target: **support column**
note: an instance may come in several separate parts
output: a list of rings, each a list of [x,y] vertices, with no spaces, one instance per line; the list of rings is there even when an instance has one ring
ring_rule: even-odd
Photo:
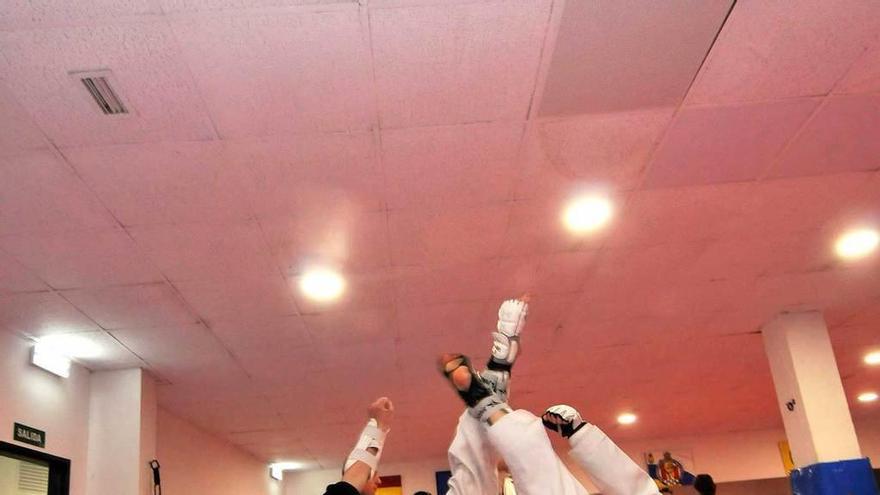
[[[874,495],[878,493],[869,461],[862,456],[824,319],[819,312],[782,313],[762,328],[766,353],[768,357],[786,433],[797,469],[792,472],[792,485],[795,494]]]
[[[155,386],[154,381],[139,368],[115,371],[93,372],[91,378],[86,495],[147,495],[151,493],[149,461],[155,457],[157,412]]]

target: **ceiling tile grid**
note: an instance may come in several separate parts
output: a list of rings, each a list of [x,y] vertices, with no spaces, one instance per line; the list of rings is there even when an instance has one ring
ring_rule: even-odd
[[[170,139],[191,140],[213,139],[215,135],[209,116],[179,54],[177,43],[168,25],[164,23],[136,23],[46,30],[0,32],[0,49],[6,60],[1,65],[5,83],[53,143],[61,146],[161,141]],[[105,116],[74,72],[105,70],[109,68],[112,73],[110,85],[129,110],[127,115]]]
[[[526,117],[536,79],[543,39],[549,19],[551,0],[516,0],[501,3],[487,2],[379,9],[370,12],[373,56],[381,123],[384,128],[393,128],[474,122],[522,120]]]
[[[602,0],[588,2],[578,1],[566,2],[541,104],[541,116],[601,113],[679,105],[723,23],[732,3],[728,0],[680,0],[661,2],[644,2],[637,0]]]
[[[434,367],[438,352],[464,350],[481,363],[488,355],[499,301],[528,292],[533,302],[513,393],[518,407],[534,408],[600,394],[608,400],[583,406],[593,421],[625,441],[667,428],[695,434],[781,425],[758,329],[779,310],[822,309],[829,321],[848,393],[868,383],[859,368],[880,296],[876,258],[846,264],[833,256],[833,239],[849,227],[879,221],[877,58],[880,12],[859,0],[806,1],[796,10],[787,4],[739,0],[728,17],[731,1],[567,2],[559,32],[549,25],[556,0],[372,0],[367,4],[330,0],[100,0],[86,4],[11,1],[0,10],[0,328],[27,338],[74,332],[105,350],[104,356],[81,361],[92,370],[146,365],[159,380],[161,405],[261,457],[298,456],[324,466],[338,466],[359,426],[350,415],[377,395],[391,394],[398,402],[401,435],[418,440],[399,448],[398,456],[442,457],[461,406]],[[611,225],[581,237],[565,231],[560,212],[574,195],[600,191],[616,203]],[[133,114],[120,118],[104,117],[69,71],[104,68]],[[301,276],[312,266],[331,266],[346,275],[347,289],[336,303],[316,303],[300,293]],[[635,428],[618,427],[613,418],[625,407],[643,415]],[[314,433],[331,425],[339,441]],[[680,397],[675,408],[658,408],[672,396]],[[699,387],[699,397],[680,393]]]
[[[221,137],[228,138],[321,131],[351,131],[368,129],[375,120],[370,89],[369,52],[360,30],[360,19],[356,8],[340,11],[320,11],[297,14],[232,15],[219,17],[200,17],[174,19],[171,24],[185,59]]]
[[[861,0],[810,0],[799,2],[796,9],[786,2],[765,2],[753,0],[738,2],[726,22],[694,83],[687,97],[687,104],[748,102],[828,94],[859,58],[867,45],[865,40],[871,40],[880,28],[880,16],[872,3]]]

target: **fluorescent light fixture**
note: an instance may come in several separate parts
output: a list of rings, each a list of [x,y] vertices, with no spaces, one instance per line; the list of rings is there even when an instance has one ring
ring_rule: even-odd
[[[867,403],[877,401],[878,399],[878,394],[874,392],[867,392],[860,394],[856,399],[860,402]]]
[[[835,250],[840,257],[846,259],[857,259],[866,256],[875,250],[880,242],[880,235],[876,230],[870,229],[856,229],[848,232],[839,237],[835,245]]]
[[[869,365],[880,365],[880,351],[875,351],[867,354],[864,358],[864,362]]]
[[[327,302],[337,299],[345,291],[345,279],[336,271],[324,268],[317,268],[306,271],[300,281],[300,288],[307,297],[316,301],[323,302]]]
[[[567,206],[563,214],[563,222],[570,231],[577,234],[589,233],[597,230],[607,224],[613,213],[613,207],[611,201],[605,197],[594,195],[592,196],[584,196],[574,200]]]
[[[52,349],[56,353],[74,359],[91,359],[99,357],[103,354],[102,348],[93,341],[79,334],[67,334],[54,334],[39,338],[38,343],[48,349]]]
[[[71,360],[66,356],[59,353],[52,347],[38,342],[34,347],[32,351],[31,360],[32,364],[54,374],[64,378],[68,378],[70,374]]]
[[[285,462],[277,462],[270,464],[269,468],[270,470],[270,475],[273,479],[281,481],[283,478],[283,471],[303,469],[304,464],[298,462],[288,461]]]
[[[622,413],[617,418],[617,423],[624,425],[629,425],[635,423],[637,420],[637,415],[630,413]]]

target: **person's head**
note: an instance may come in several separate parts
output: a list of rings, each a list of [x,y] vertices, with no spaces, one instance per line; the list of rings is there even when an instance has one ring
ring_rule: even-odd
[[[428,492],[424,491],[419,491],[413,494],[414,495],[432,495]]]
[[[696,476],[694,483],[694,487],[700,495],[715,495],[716,491],[716,486],[713,479],[710,475],[706,474],[701,474]]]
[[[361,495],[374,495],[379,486],[381,485],[381,481],[378,472],[375,472],[373,476],[366,482],[361,492]]]

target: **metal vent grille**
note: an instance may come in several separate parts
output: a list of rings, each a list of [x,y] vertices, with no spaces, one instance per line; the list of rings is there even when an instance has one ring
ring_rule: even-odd
[[[48,493],[49,467],[24,461],[19,462],[19,471],[18,488],[20,492],[31,492],[43,494]]]
[[[104,114],[111,115],[127,114],[128,110],[112,88],[105,76],[93,76],[91,77],[81,77],[82,82]]]

